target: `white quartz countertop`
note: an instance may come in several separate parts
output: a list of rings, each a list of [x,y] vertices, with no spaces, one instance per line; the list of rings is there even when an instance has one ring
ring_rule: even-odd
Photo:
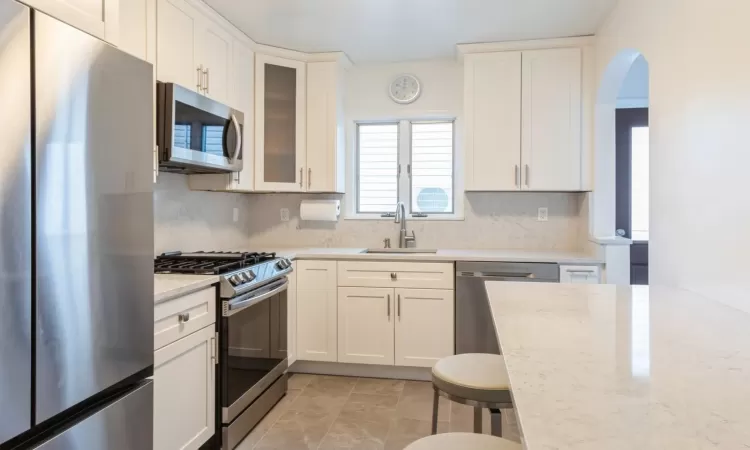
[[[688,292],[658,287],[620,287],[609,285],[593,285],[487,282],[486,286],[501,349],[506,362],[516,412],[527,449],[627,450],[748,449],[750,445],[750,315]]]
[[[463,261],[518,262],[545,262],[567,264],[602,264],[603,260],[583,253],[555,251],[515,250],[480,250],[458,249],[438,249],[435,254],[423,253],[412,254],[404,253],[400,254],[396,253],[362,253],[367,249],[363,248],[272,248],[266,250],[276,252],[278,256],[283,256],[292,259],[325,259],[348,260],[397,260],[420,261],[442,261],[446,262]]]
[[[178,297],[186,295],[190,293],[219,282],[219,277],[215,275],[198,275],[176,274],[154,274],[154,300],[155,304]]]

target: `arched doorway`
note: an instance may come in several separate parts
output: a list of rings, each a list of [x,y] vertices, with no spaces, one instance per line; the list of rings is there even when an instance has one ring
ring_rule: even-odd
[[[648,284],[649,181],[649,136],[648,111],[650,104],[649,79],[649,66],[646,57],[636,50],[625,50],[616,56],[607,67],[599,88],[596,107],[596,136],[595,187],[592,199],[592,216],[591,231],[598,236],[617,236],[631,239],[630,258],[626,265],[630,273],[622,275],[633,284]]]

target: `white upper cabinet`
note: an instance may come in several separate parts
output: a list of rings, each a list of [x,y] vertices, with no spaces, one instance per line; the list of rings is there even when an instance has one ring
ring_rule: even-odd
[[[581,145],[582,109],[582,65],[581,50],[577,48],[526,51],[523,54],[523,93],[522,98],[523,124],[521,161],[523,165],[523,189],[543,191],[576,191],[582,189],[581,170],[582,149]]]
[[[218,25],[208,20],[203,20],[196,46],[198,53],[197,60],[203,67],[203,75],[202,79],[203,87],[203,94],[225,104],[232,103],[230,96],[233,37]]]
[[[114,45],[118,45],[119,33],[119,3],[133,0],[22,0],[21,2],[26,4],[70,25],[108,42]]]
[[[466,191],[580,191],[584,189],[582,175],[584,164],[582,143],[583,65],[581,48],[567,47],[541,50],[489,51],[493,44],[469,44],[461,47],[464,55],[466,172]]]
[[[193,90],[199,91],[202,75],[197,61],[196,42],[201,18],[196,10],[183,0],[158,0],[157,7],[157,80],[165,82],[172,82]]]
[[[228,102],[230,98],[230,75],[231,71],[233,38],[227,31],[186,0],[157,0],[157,77],[159,81],[176,83],[222,102]]]
[[[243,113],[243,167],[241,172],[222,174],[202,174],[189,176],[189,185],[192,190],[200,190],[238,192],[254,192],[254,154],[253,150],[254,142],[254,53],[246,42],[235,39],[232,46],[232,58],[230,78],[230,100],[228,104]]]
[[[306,135],[306,62],[299,61],[261,54],[256,54],[255,90],[255,173],[256,189],[260,191],[301,192],[306,190]]]
[[[154,64],[156,61],[156,25],[155,21],[156,13],[156,0],[128,0],[119,2],[119,32],[118,47],[136,57]]]
[[[467,55],[464,62],[465,79],[464,108],[466,128],[466,151],[467,191],[507,191],[520,189],[520,168],[519,153],[521,146],[521,52],[496,52]]]
[[[306,191],[311,192],[344,192],[345,187],[345,134],[343,112],[343,69],[340,63],[331,62],[311,62],[307,64],[307,99],[306,160],[307,170]]]

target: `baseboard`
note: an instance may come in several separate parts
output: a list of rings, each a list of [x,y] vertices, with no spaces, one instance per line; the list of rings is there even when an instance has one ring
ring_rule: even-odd
[[[431,381],[431,369],[418,367],[389,366],[362,364],[340,363],[312,361],[302,361],[298,360],[289,367],[288,373],[299,373],[342,376],[376,378],[397,379],[423,381]]]

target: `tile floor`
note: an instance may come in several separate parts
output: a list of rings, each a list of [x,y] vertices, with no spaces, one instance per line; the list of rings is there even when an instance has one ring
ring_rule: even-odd
[[[291,450],[331,450],[336,449],[399,450],[416,440],[430,434],[433,391],[431,383],[427,382],[296,374],[289,379],[289,392],[247,437],[239,446],[237,450],[266,449]],[[473,425],[473,408],[440,398],[438,432],[459,431],[471,432]],[[503,432],[505,438],[520,442],[513,412],[503,410]],[[489,432],[489,416],[485,413],[485,431]]]

